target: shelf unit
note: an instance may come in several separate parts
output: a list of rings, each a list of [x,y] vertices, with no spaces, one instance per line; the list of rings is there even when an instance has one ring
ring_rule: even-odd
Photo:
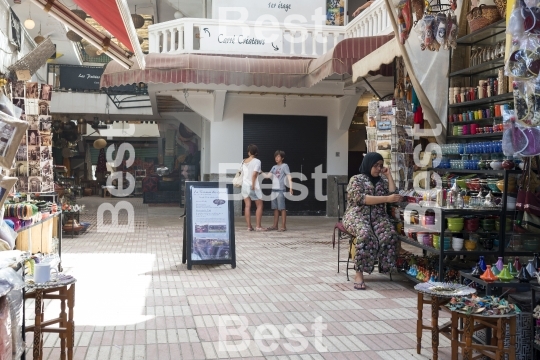
[[[459,108],[491,104],[513,100],[513,94],[511,93],[507,93],[499,95],[489,97],[475,100],[451,104],[448,105],[449,108]]]

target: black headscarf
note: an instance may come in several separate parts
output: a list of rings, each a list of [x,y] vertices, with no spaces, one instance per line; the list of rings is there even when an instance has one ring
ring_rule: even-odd
[[[377,183],[381,178],[379,175],[379,177],[375,177],[371,175],[371,170],[374,165],[378,162],[380,161],[384,161],[383,156],[376,152],[370,152],[365,155],[363,159],[362,163],[359,169],[360,174],[364,174],[365,175],[369,178],[373,185],[376,185]]]

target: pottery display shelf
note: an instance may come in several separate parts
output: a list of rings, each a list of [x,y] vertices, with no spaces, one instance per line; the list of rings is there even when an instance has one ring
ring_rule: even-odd
[[[537,281],[538,280],[534,279],[531,282],[531,309],[534,309],[537,305],[535,300],[536,298],[536,292],[540,292],[540,283],[539,285]],[[535,342],[535,337],[533,333],[532,341],[533,355],[532,359],[535,360],[539,360],[540,358],[540,345]]]
[[[500,289],[505,288],[514,288],[525,291],[530,290],[532,284],[528,282],[520,282],[516,279],[509,282],[496,281],[492,282],[487,282],[479,278],[474,276],[469,272],[460,271],[461,283],[466,279],[470,280],[481,286],[485,287],[486,294],[484,295],[489,296],[494,292],[500,292]],[[531,280],[536,282],[536,279]],[[494,295],[499,295],[501,294],[492,294]]]

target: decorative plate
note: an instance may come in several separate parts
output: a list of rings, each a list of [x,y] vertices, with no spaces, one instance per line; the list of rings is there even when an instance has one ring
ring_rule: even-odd
[[[453,283],[437,282],[423,282],[425,283],[420,283],[415,286],[414,289],[422,293],[439,297],[448,297],[463,296],[470,295],[476,293],[476,289],[463,285]]]

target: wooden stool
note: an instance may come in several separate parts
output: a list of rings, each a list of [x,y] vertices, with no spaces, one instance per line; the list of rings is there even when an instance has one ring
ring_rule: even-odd
[[[494,317],[483,316],[475,315],[468,315],[452,311],[452,337],[451,341],[452,353],[452,360],[457,360],[460,347],[462,350],[462,359],[467,360],[478,359],[486,356],[491,359],[504,360],[507,353],[509,360],[516,360],[516,338],[516,314]],[[482,329],[493,329],[493,334],[490,344],[473,343],[473,333]],[[506,335],[507,323],[509,326],[509,335],[510,339],[508,348],[503,345]],[[463,329],[458,328],[459,319],[463,321]],[[473,356],[473,351],[479,352],[479,355]],[[461,340],[458,339],[461,334]]]
[[[73,360],[74,335],[75,327],[74,329],[73,311],[75,295],[75,279],[73,279],[73,283],[56,287],[42,288],[36,286],[31,288],[31,292],[25,294],[25,300],[31,297],[35,299],[35,324],[25,328],[25,332],[34,332],[33,349],[33,360],[41,360],[43,356],[43,333],[58,333],[61,341],[61,360],[65,360],[67,351],[67,360]],[[43,300],[48,299],[60,300],[60,312],[59,317],[49,320],[44,320],[44,307]],[[59,324],[59,327],[50,327],[55,324]],[[66,312],[66,301],[68,311]]]
[[[440,326],[438,325],[439,311],[442,310],[450,312],[451,311],[444,306],[451,299],[429,295],[418,292],[417,305],[417,310],[418,314],[417,321],[417,354],[421,354],[421,345],[423,330],[431,330],[432,334],[432,342],[433,360],[438,360],[439,334],[442,334],[451,340],[451,320]],[[431,326],[425,325],[423,323],[423,304],[431,304],[431,313],[432,317],[431,322]]]

